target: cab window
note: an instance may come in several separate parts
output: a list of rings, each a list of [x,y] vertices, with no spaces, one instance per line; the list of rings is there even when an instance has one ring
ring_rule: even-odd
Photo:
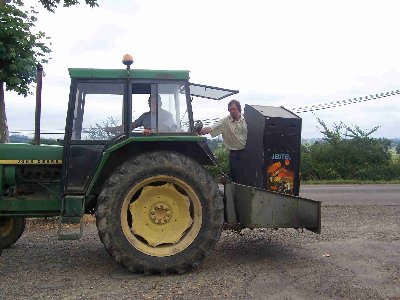
[[[123,96],[124,90],[124,83],[95,83],[83,82],[77,84],[77,89],[75,95],[75,105],[73,119],[72,140],[109,140],[122,132],[120,131],[108,131],[107,128],[116,127],[122,123]]]
[[[155,83],[149,84],[137,83],[132,84],[132,106],[133,118],[131,128],[133,132],[141,132],[145,129],[151,129],[153,133],[174,133],[187,131],[188,125],[186,98],[184,88],[184,83]]]

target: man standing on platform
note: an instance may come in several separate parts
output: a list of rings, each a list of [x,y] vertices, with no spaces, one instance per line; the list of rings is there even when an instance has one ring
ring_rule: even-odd
[[[226,148],[230,151],[229,156],[229,163],[232,182],[237,182],[240,171],[238,163],[245,147],[247,138],[247,124],[241,112],[241,106],[239,100],[231,100],[228,104],[228,110],[230,114],[226,117],[220,120],[215,124],[210,127],[206,127],[201,130],[199,134],[211,134],[212,137],[222,134],[223,142]]]

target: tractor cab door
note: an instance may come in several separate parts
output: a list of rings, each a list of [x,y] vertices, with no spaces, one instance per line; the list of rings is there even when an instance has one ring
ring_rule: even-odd
[[[125,80],[80,80],[73,80],[71,87],[69,106],[66,129],[66,139],[64,145],[64,194],[84,194],[90,178],[99,162],[104,148],[123,137],[124,127],[126,117],[124,113],[125,99],[126,95],[125,90],[127,85]]]
[[[189,86],[190,91],[190,95],[196,97],[206,98],[214,100],[220,100],[224,98],[228,97],[239,92],[238,90],[233,90],[216,87],[209,86],[205,85],[190,83]]]
[[[233,95],[238,93],[238,90],[233,90],[209,86],[205,85],[197,84],[190,83],[189,86],[191,99],[191,104],[193,112],[193,117],[196,121],[196,122],[200,121],[205,126],[209,126],[218,120],[221,116],[221,111],[226,111],[226,103],[218,103],[217,101]]]

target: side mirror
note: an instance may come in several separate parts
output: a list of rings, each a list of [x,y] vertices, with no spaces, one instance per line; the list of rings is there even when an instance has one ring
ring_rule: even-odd
[[[203,127],[203,122],[202,124],[201,120],[197,120],[194,126],[194,130],[199,134],[201,130]]]

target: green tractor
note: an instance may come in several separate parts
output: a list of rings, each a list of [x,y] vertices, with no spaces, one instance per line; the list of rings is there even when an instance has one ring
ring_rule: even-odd
[[[133,272],[156,273],[183,273],[200,264],[212,251],[220,236],[225,222],[243,228],[269,227],[273,228],[284,227],[305,228],[316,232],[320,231],[320,202],[297,197],[298,189],[291,196],[268,191],[268,186],[253,184],[227,183],[222,190],[203,166],[215,164],[215,159],[206,142],[206,138],[197,134],[199,124],[195,124],[192,108],[192,99],[197,98],[222,99],[237,93],[237,91],[189,83],[189,71],[175,70],[150,70],[130,69],[130,62],[125,62],[127,69],[69,69],[71,80],[70,92],[64,139],[59,141],[61,145],[0,144],[0,223],[1,243],[4,249],[10,247],[22,236],[27,218],[59,217],[59,238],[64,239],[80,238],[82,234],[82,218],[84,214],[95,214],[99,236],[107,251],[120,263]],[[145,134],[132,121],[145,111],[153,131]],[[79,230],[72,233],[68,231],[68,224],[80,224]],[[252,155],[252,135],[249,127],[249,160]],[[258,166],[267,167],[267,162],[259,161]],[[164,122],[167,114],[170,121]],[[255,108],[245,106],[248,111]],[[299,181],[295,175],[292,180]]]

